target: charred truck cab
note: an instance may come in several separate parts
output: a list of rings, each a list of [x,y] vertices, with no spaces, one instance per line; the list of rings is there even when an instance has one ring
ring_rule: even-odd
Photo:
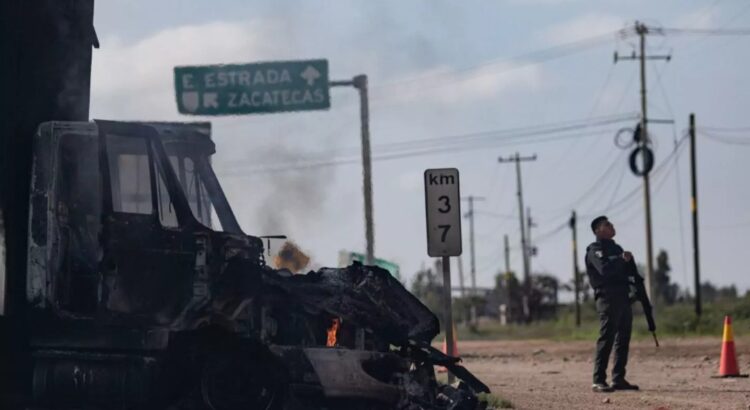
[[[344,269],[323,269],[300,276],[266,266],[262,240],[243,233],[211,167],[210,158],[215,150],[208,123],[147,123],[96,121],[92,122],[50,122],[42,124],[34,138],[30,206],[26,297],[29,308],[31,357],[30,396],[24,405],[36,408],[313,409],[323,408],[402,409],[474,409],[478,406],[475,394],[489,389],[450,357],[429,346],[439,331],[437,318],[383,269],[356,264]],[[457,387],[437,385],[433,365],[446,366],[464,381]]]

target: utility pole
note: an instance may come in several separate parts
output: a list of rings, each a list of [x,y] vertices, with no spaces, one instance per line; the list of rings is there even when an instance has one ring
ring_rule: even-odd
[[[646,55],[646,37],[650,32],[650,28],[641,22],[635,22],[635,31],[640,39],[640,54],[636,56],[635,52],[630,56],[619,56],[616,52],[614,58],[615,64],[620,60],[639,60],[640,66],[640,80],[641,86],[640,90],[641,100],[641,119],[640,123],[641,133],[640,141],[638,141],[639,147],[643,151],[647,150],[650,143],[648,133],[647,99],[646,76],[646,60],[664,60],[669,61],[672,57],[669,55],[660,56]],[[643,183],[644,204],[645,212],[646,246],[646,268],[647,266],[645,286],[649,297],[653,304],[654,299],[652,294],[653,272],[653,251],[650,185],[649,172],[643,172]]]
[[[573,264],[573,279],[574,291],[575,313],[575,322],[577,327],[580,327],[581,321],[581,314],[579,294],[580,292],[580,278],[578,262],[577,235],[577,218],[576,211],[572,211],[571,217],[569,223],[572,233],[572,242]]]
[[[509,239],[507,233],[504,237],[504,249],[505,269],[504,280],[505,278],[506,296],[506,315],[511,318],[513,317],[512,302],[511,298],[512,296],[510,288],[510,252]]]
[[[465,287],[464,276],[463,267],[462,256],[459,255],[457,259],[458,265],[459,280],[460,292],[462,298],[465,297]]]
[[[461,199],[468,201],[469,207],[469,211],[463,216],[469,219],[470,225],[470,263],[471,285],[471,290],[472,296],[477,296],[476,281],[476,271],[475,248],[474,225],[474,201],[482,201],[486,198],[470,195],[469,196]]]
[[[360,99],[361,146],[361,151],[363,167],[363,187],[365,226],[366,252],[366,265],[372,265],[374,258],[374,236],[373,207],[371,153],[370,141],[369,118],[368,81],[366,74],[361,74],[352,78],[352,80],[338,81],[329,81],[329,87],[340,86],[352,86],[358,90]]]
[[[528,257],[529,258],[528,267],[530,274],[534,273],[531,267],[531,258],[536,255],[536,250],[532,240],[532,236],[531,233],[533,228],[537,227],[536,223],[532,220],[530,207],[527,207],[527,225]]]
[[[691,177],[691,208],[693,235],[693,248],[694,270],[695,292],[695,313],[700,318],[702,311],[699,253],[699,236],[698,213],[697,186],[697,180],[696,176],[697,172],[696,151],[696,138],[695,115],[691,113],[689,119],[690,149]]]
[[[530,312],[528,304],[528,300],[531,289],[531,284],[529,266],[528,250],[525,231],[524,208],[523,202],[522,183],[520,163],[524,161],[536,161],[536,155],[528,157],[522,157],[517,153],[507,158],[501,157],[497,160],[501,163],[506,163],[515,162],[517,178],[517,192],[519,211],[519,215],[521,238],[521,248],[523,265],[524,285],[524,313],[527,320],[530,320]]]
[[[508,273],[510,272],[510,254],[509,239],[507,234],[505,235],[504,236],[504,250],[505,268],[505,272]]]

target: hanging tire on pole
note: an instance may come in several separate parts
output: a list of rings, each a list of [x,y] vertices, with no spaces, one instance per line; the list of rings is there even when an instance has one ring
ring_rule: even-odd
[[[648,174],[653,169],[654,163],[654,158],[653,151],[649,147],[645,146],[639,146],[630,153],[629,159],[629,163],[631,171],[637,176],[643,176]],[[638,169],[638,159],[639,155],[642,155],[642,169]]]

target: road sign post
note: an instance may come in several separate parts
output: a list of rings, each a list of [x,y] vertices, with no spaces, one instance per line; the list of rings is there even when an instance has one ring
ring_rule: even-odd
[[[361,151],[363,167],[363,192],[365,224],[366,252],[366,264],[370,265],[374,263],[374,224],[373,209],[372,176],[369,122],[369,111],[368,80],[367,75],[361,74],[352,78],[352,80],[332,81],[329,84],[330,87],[353,87],[358,90],[360,98]]]
[[[450,257],[462,255],[459,174],[456,168],[445,168],[443,169],[427,169],[424,174],[428,255],[432,257],[442,257],[444,313],[444,321],[447,355],[454,356],[456,352],[452,313],[451,283],[450,270]],[[454,376],[449,373],[449,383],[454,382]]]
[[[200,66],[182,66],[174,68],[174,79],[178,111],[183,114],[194,115],[233,115],[329,109],[330,102],[327,60],[315,60],[268,62],[245,64],[210,65]]]

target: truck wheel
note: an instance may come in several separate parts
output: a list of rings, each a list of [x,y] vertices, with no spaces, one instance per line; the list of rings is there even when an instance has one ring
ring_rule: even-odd
[[[278,364],[271,358],[262,353],[255,355],[244,352],[225,352],[220,354],[211,355],[204,368],[201,379],[201,394],[205,405],[212,410],[252,409],[267,410],[275,409],[278,404],[283,401],[284,385],[282,381],[273,375],[280,373],[278,369],[268,368]]]

